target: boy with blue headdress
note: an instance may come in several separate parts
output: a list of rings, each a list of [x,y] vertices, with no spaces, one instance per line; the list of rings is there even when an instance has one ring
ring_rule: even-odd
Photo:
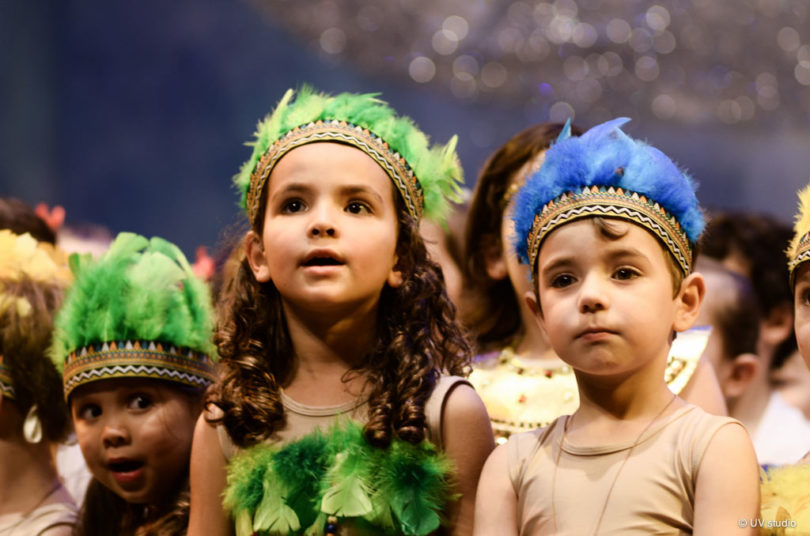
[[[581,403],[574,415],[560,417],[544,428],[514,436],[491,454],[480,477],[475,534],[748,534],[759,507],[758,467],[748,434],[737,420],[711,415],[673,395],[664,381],[667,354],[676,333],[693,326],[706,288],[702,276],[692,272],[698,239],[704,224],[691,179],[657,149],[629,137],[619,129],[628,120],[616,118],[574,138],[567,129],[547,152],[544,164],[518,193],[514,215],[518,255],[531,267],[533,290],[525,297],[538,322],[545,328],[555,352],[575,370]]]

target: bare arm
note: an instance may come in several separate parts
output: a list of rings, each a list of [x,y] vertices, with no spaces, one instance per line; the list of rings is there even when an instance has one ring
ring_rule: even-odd
[[[202,413],[196,424],[193,441],[190,464],[190,482],[191,500],[188,536],[233,536],[235,527],[229,516],[222,506],[222,494],[226,485],[226,474],[227,462],[219,442],[216,427],[205,420],[206,411]]]
[[[507,445],[503,444],[494,450],[485,463],[479,482],[475,518],[474,536],[487,536],[495,534],[506,536],[517,536],[518,532],[517,507],[517,498],[510,480],[507,462]]]
[[[757,534],[757,529],[751,527],[749,521],[759,517],[760,501],[760,492],[759,469],[751,441],[744,428],[736,424],[728,424],[719,429],[710,442],[699,468],[696,485],[694,527],[693,535],[698,536],[711,536],[719,534],[752,535]],[[741,528],[737,523],[743,519],[749,526]]]
[[[455,536],[468,536],[472,533],[476,500],[476,491],[481,470],[487,457],[495,446],[489,418],[481,399],[471,387],[465,384],[460,384],[451,391],[446,400],[442,415],[443,428],[442,432],[444,449],[456,467],[456,488],[462,497],[452,504],[448,515],[451,525],[451,534]]]
[[[690,403],[698,406],[708,413],[715,415],[724,416],[728,415],[726,404],[720,386],[713,368],[703,357],[701,357],[692,376],[679,394],[681,398]]]

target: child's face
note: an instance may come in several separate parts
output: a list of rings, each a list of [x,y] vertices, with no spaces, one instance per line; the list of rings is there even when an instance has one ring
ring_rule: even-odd
[[[810,263],[804,263],[798,267],[795,276],[794,299],[794,327],[799,350],[806,364],[810,367]]]
[[[88,467],[95,478],[127,502],[141,504],[161,504],[176,492],[187,472],[194,426],[199,413],[199,407],[190,395],[156,380],[126,378],[93,382],[77,389],[71,395],[71,411],[78,442]]]
[[[537,315],[545,328],[554,349],[561,358],[578,370],[593,375],[626,375],[657,359],[663,364],[669,349],[672,330],[687,330],[694,318],[684,318],[679,296],[673,297],[672,278],[665,252],[654,237],[640,226],[619,220],[609,220],[610,228],[622,236],[615,239],[604,236],[592,219],[582,219],[566,224],[551,232],[542,245],[538,260],[537,272],[541,311]]]
[[[251,231],[246,238],[247,256],[257,280],[264,282],[272,280],[285,302],[315,313],[342,310],[347,306],[374,307],[384,285],[399,286],[402,274],[396,269],[398,226],[394,187],[389,177],[377,163],[359,149],[338,143],[320,142],[297,147],[284,156],[275,167],[268,180],[266,209],[262,237]]]

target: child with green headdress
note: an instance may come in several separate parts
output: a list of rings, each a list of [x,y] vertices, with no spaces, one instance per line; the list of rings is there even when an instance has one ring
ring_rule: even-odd
[[[470,534],[476,485],[482,463],[494,444],[485,409],[470,385],[459,376],[468,373],[470,352],[445,291],[438,266],[428,258],[417,224],[423,215],[439,222],[461,176],[453,141],[443,147],[431,147],[425,135],[374,95],[324,95],[305,88],[287,93],[272,113],[258,125],[252,156],[236,177],[251,227],[243,240],[244,252],[238,269],[224,285],[217,335],[223,377],[209,396],[211,410],[198,424],[192,453],[190,534],[429,534],[446,525],[453,534]]]
[[[536,319],[545,330],[556,354],[575,370],[580,403],[574,414],[561,416],[542,429],[513,435],[490,456],[481,475],[475,534],[631,535],[636,534],[751,534],[754,529],[738,524],[755,518],[758,510],[758,467],[750,439],[739,421],[709,414],[677,397],[665,383],[666,358],[676,333],[689,329],[697,318],[706,285],[701,275],[692,271],[703,220],[691,179],[660,151],[623,133],[620,128],[628,119],[614,119],[573,137],[567,127],[547,152],[543,164],[517,193],[513,217],[518,257],[531,269],[533,291],[525,296]]]
[[[70,430],[70,421],[67,408],[61,396],[60,376],[47,354],[53,326],[53,315],[61,302],[64,290],[72,280],[65,253],[49,244],[38,242],[28,234],[18,235],[8,230],[0,230],[0,534],[13,536],[38,535],[58,536],[70,534],[76,517],[76,508],[69,493],[63,486],[57,473],[53,454],[55,446],[66,438]]]
[[[201,411],[202,392],[214,379],[213,314],[207,285],[193,275],[192,268],[178,247],[158,237],[150,239],[124,232],[117,237],[105,255],[96,261],[90,256],[71,255],[71,267],[76,279],[57,317],[51,355],[63,368],[64,399],[68,402],[80,448],[93,477],[85,497],[77,534],[106,534],[185,534],[188,511],[188,467],[194,424]]]

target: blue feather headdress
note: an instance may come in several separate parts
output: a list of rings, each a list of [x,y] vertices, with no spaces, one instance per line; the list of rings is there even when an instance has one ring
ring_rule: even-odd
[[[568,124],[554,145],[547,150],[544,165],[529,177],[525,185],[517,194],[513,216],[517,237],[516,247],[519,258],[534,268],[542,241],[553,229],[577,219],[596,216],[625,219],[643,226],[660,239],[686,275],[691,271],[693,250],[704,227],[704,219],[698,204],[692,179],[658,149],[631,138],[619,129],[630,119],[618,118],[594,127],[580,137],[572,137]]]

